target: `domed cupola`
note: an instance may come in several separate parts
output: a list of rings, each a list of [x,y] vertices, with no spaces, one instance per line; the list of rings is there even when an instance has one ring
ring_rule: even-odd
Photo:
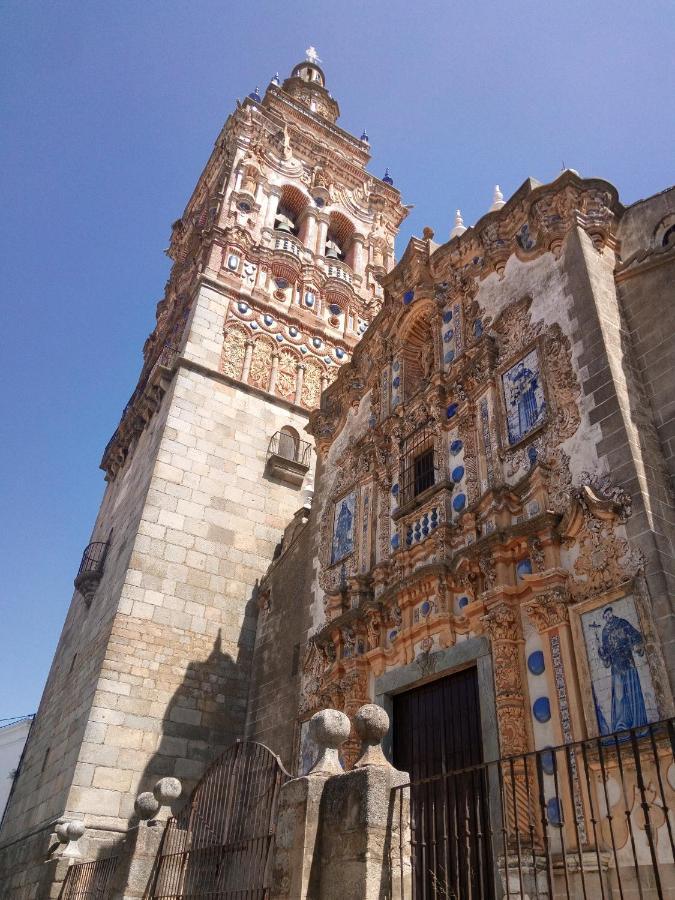
[[[326,89],[324,72],[318,64],[320,61],[315,48],[310,46],[307,50],[305,60],[294,67],[289,78],[283,82],[282,89],[297,101],[309,108],[309,110],[319,116],[332,122],[336,121],[339,115],[339,106]]]

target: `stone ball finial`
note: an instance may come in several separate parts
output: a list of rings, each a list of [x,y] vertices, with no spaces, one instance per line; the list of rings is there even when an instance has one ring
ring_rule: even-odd
[[[68,832],[68,828],[70,824],[68,821],[58,823],[55,828],[55,832],[59,843],[66,844],[69,842]]]
[[[67,828],[67,835],[69,840],[74,842],[79,840],[83,835],[86,829],[85,823],[80,820],[74,820],[69,822]]]
[[[355,768],[373,765],[382,766],[390,766],[381,748],[381,742],[388,732],[390,723],[388,714],[383,708],[375,704],[366,704],[359,709],[354,719],[355,729],[362,741],[361,754],[355,764]]]
[[[179,779],[174,777],[163,777],[157,781],[153,789],[154,798],[162,805],[169,805],[181,795],[182,791],[182,785]]]
[[[341,774],[343,769],[338,756],[338,749],[349,737],[351,730],[351,724],[348,716],[338,710],[326,709],[314,714],[310,720],[309,729],[310,736],[320,747],[319,756],[309,774]]]
[[[434,236],[434,229],[426,225],[423,230],[423,238],[426,240],[432,240]]]
[[[146,821],[154,818],[157,814],[160,808],[160,804],[152,792],[147,791],[139,794],[136,799],[134,806],[135,812],[141,820]]]
[[[55,832],[60,843],[66,845],[62,852],[62,856],[66,858],[78,858],[82,855],[77,845],[77,843],[84,833],[86,829],[85,823],[80,820],[71,820],[58,823],[55,828]]]

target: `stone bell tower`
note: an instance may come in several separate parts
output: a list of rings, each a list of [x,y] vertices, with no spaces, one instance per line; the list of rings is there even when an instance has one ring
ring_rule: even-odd
[[[19,893],[43,879],[50,838],[58,821],[83,819],[88,859],[111,844],[130,826],[135,796],[166,774],[179,777],[188,791],[210,760],[242,734],[246,712],[250,660],[256,624],[256,586],[272,559],[283,529],[304,504],[301,489],[311,484],[314,454],[303,430],[323,388],[331,383],[382,305],[380,279],[393,265],[393,239],[406,211],[390,178],[377,179],[364,170],[370,154],[367,135],[356,138],[336,125],[340,108],[329,92],[314,49],[283,83],[274,78],[262,98],[256,88],[229,117],[182,216],[174,223],[168,252],[174,264],[157,312],[157,325],[144,345],[141,378],[101,459],[108,486],[76,580],[75,591],[0,834],[0,880]]]

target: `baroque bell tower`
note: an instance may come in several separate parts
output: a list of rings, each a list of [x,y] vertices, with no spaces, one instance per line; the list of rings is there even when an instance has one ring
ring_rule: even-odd
[[[302,504],[301,489],[312,481],[313,449],[303,432],[310,413],[379,310],[383,295],[379,279],[393,267],[394,236],[406,212],[388,174],[383,180],[368,174],[368,136],[354,137],[336,124],[339,111],[312,47],[283,83],[275,76],[262,97],[256,88],[228,119],[182,216],[173,225],[169,251],[173,265],[152,333],[144,345],[141,378],[101,459],[108,486],[76,580],[76,588],[0,834],[0,872],[21,890],[34,884],[57,822],[81,818],[87,827],[85,839],[104,849],[132,821],[135,796],[166,774],[178,776],[188,791],[209,762],[243,733],[256,619],[255,587],[268,567],[284,529]]]

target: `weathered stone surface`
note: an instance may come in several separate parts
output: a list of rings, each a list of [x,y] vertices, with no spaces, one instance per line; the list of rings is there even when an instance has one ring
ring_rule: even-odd
[[[348,717],[342,712],[332,709],[327,709],[315,713],[311,718],[309,727],[311,736],[320,748],[319,757],[309,773],[321,775],[337,774],[343,771],[337,751],[348,738],[351,730],[351,724]]]

